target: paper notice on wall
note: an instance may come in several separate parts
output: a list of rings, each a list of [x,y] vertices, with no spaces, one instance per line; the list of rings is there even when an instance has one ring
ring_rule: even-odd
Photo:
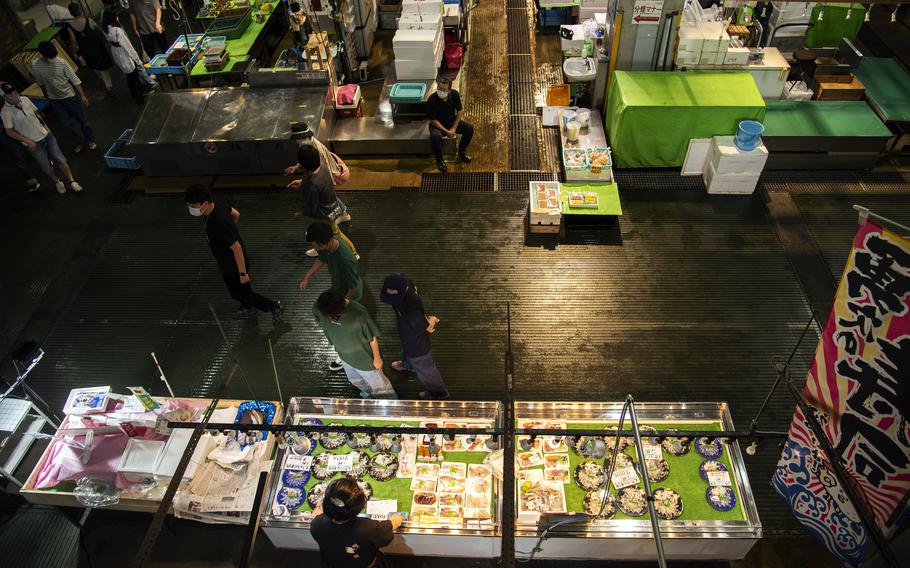
[[[663,9],[664,0],[636,0],[633,7],[632,17],[633,25],[658,25]]]

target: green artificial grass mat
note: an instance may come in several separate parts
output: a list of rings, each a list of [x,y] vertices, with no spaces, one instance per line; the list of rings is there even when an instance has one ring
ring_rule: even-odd
[[[683,513],[677,520],[700,520],[739,521],[745,520],[738,489],[729,454],[730,446],[724,446],[723,456],[719,459],[730,471],[737,502],[734,508],[726,512],[719,511],[711,507],[706,500],[707,482],[702,479],[698,468],[705,459],[696,452],[693,439],[690,444],[690,451],[682,456],[674,456],[664,451],[664,458],[670,466],[670,474],[664,482],[651,483],[651,489],[668,488],[675,490],[681,496],[684,507]],[[587,492],[576,484],[574,480],[575,467],[587,459],[579,456],[570,449],[568,453],[570,462],[570,474],[574,479],[564,486],[567,509],[571,512],[584,512],[583,501]],[[639,425],[650,425],[660,430],[670,429],[687,430],[722,430],[719,423],[643,423]],[[568,422],[567,429],[584,429],[615,428],[617,423]],[[629,517],[617,508],[614,519],[624,519],[647,520],[647,513],[641,517]],[[623,452],[637,459],[634,448],[628,448]],[[608,445],[608,456],[612,453],[612,439]],[[604,465],[604,460],[598,460],[599,465]],[[531,469],[543,469],[542,465]],[[643,483],[639,482],[638,486],[643,488]]]
[[[368,473],[360,479],[369,483],[373,490],[373,500],[382,499],[397,499],[398,511],[410,512],[413,494],[410,488],[412,479],[395,477],[385,482],[376,481]],[[397,420],[349,419],[340,419],[320,417],[324,424],[340,424],[348,426],[404,426],[419,427],[419,421]],[[445,462],[457,462],[471,464],[482,464],[489,452],[444,452]],[[346,454],[353,451],[347,444],[335,450],[326,450],[320,443],[312,455],[317,455],[321,453]],[[312,476],[304,487],[308,496],[311,488],[321,482]],[[492,425],[481,420],[470,419],[471,424],[484,424],[484,428]],[[427,419],[439,422],[454,421],[465,422],[465,419]],[[307,501],[298,511],[308,511],[312,510]],[[368,448],[363,451],[372,457],[376,452],[371,452]],[[344,476],[340,473],[326,480],[327,481]]]

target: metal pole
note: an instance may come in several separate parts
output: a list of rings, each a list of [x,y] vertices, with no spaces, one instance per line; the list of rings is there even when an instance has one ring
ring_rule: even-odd
[[[654,506],[654,498],[651,489],[644,458],[644,453],[633,398],[631,394],[626,396],[626,403],[629,407],[629,411],[633,429],[635,446],[640,458],[636,463],[644,484],[650,520],[654,536],[658,559],[658,565],[662,568],[667,568],[666,559],[659,527]]]
[[[862,523],[871,536],[887,565],[892,568],[900,568],[900,564],[891,549],[888,541],[880,531],[875,521],[874,515],[868,510],[865,502],[861,498],[853,484],[853,480],[845,469],[840,456],[836,454],[824,430],[819,423],[812,408],[793,384],[788,375],[786,382],[787,386],[822,448],[828,461],[831,465],[838,480],[860,517]]]
[[[507,325],[507,347],[504,359],[504,395],[503,474],[502,519],[502,548],[503,568],[512,568],[516,567],[515,548],[515,518],[514,514],[515,502],[515,450],[514,446],[515,434],[514,395],[514,359],[511,347],[511,318],[510,303],[507,303],[506,321]]]
[[[269,475],[267,471],[260,472],[255,498],[251,508],[250,517],[247,527],[240,558],[239,568],[246,568],[251,565],[252,557],[262,515],[262,505],[264,501],[264,495],[268,487],[267,483]]]
[[[896,222],[890,219],[874,213],[867,208],[856,204],[854,204],[852,208],[859,213],[861,223],[868,217],[884,222],[909,233],[910,233],[910,227]]]
[[[276,383],[277,390],[278,390],[279,399],[283,404],[284,400],[281,390],[279,378],[278,376],[276,363],[272,346],[271,338],[269,338],[268,343],[269,351],[273,369],[274,376]]]

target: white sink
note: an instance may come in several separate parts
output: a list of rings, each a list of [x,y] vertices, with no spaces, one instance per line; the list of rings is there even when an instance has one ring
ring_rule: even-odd
[[[585,82],[594,80],[596,73],[596,62],[594,58],[588,57],[568,57],[563,64],[563,70],[567,81],[572,82]]]

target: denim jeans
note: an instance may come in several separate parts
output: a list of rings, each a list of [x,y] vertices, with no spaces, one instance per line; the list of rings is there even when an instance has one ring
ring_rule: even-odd
[[[36,147],[31,153],[32,157],[47,176],[53,179],[54,175],[52,168],[67,164],[67,160],[60,149],[56,139],[53,134],[49,134],[43,139],[36,142]]]
[[[57,100],[53,99],[49,100],[54,111],[67,126],[70,130],[72,139],[75,145],[80,146],[86,143],[90,144],[95,142],[94,134],[86,116],[81,101],[75,96]]]
[[[362,391],[368,393],[374,398],[393,399],[397,401],[398,397],[388,379],[381,370],[372,369],[364,371],[351,366],[342,360],[341,363],[350,383]]]
[[[410,358],[404,355],[402,357],[402,366],[407,369],[414,372],[422,384],[426,387],[431,399],[445,399],[449,397],[449,393],[433,358],[431,352],[423,356]]]

